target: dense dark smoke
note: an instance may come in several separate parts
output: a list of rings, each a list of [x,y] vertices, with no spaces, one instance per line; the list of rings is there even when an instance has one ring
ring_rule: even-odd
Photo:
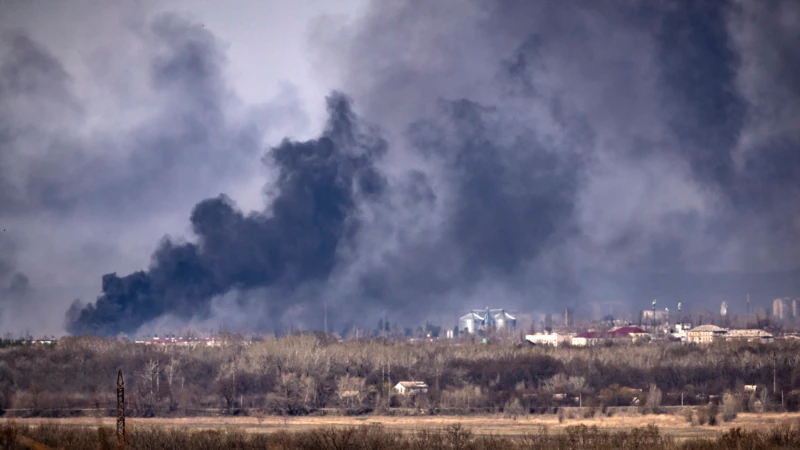
[[[329,122],[320,138],[304,142],[285,141],[270,151],[267,159],[279,169],[279,176],[273,188],[276,193],[269,210],[245,215],[225,196],[205,200],[196,205],[191,216],[192,229],[197,238],[197,243],[174,243],[167,238],[155,253],[150,270],[121,277],[111,273],[103,277],[103,294],[95,304],[70,311],[68,329],[72,333],[112,334],[119,331],[134,331],[147,321],[169,314],[187,319],[208,314],[211,298],[232,290],[276,286],[290,290],[303,283],[325,280],[333,270],[343,246],[350,244],[359,227],[358,200],[381,195],[385,181],[374,168],[374,160],[385,151],[385,143],[359,130],[348,101],[337,93],[328,99]],[[269,307],[278,312],[289,306],[277,299]]]

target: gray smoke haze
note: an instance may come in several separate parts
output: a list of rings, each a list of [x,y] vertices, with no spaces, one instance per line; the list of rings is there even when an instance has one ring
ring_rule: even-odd
[[[186,214],[199,199],[225,190],[248,191],[252,177],[262,175],[254,162],[262,155],[263,136],[275,124],[285,131],[297,130],[286,122],[303,123],[303,114],[289,97],[261,107],[244,108],[229,88],[222,70],[226,63],[222,44],[201,25],[166,13],[144,23],[123,23],[119,33],[130,46],[120,49],[101,46],[85,58],[95,84],[87,90],[85,80],[75,80],[57,57],[22,31],[9,28],[0,36],[0,211],[4,238],[15,250],[0,257],[11,276],[18,272],[30,277],[30,295],[23,299],[2,290],[3,309],[10,312],[2,316],[3,330],[17,332],[29,329],[51,333],[64,329],[63,311],[73,298],[91,296],[100,288],[98,275],[112,270],[131,271],[145,263],[165,232],[185,233]]]
[[[441,307],[496,305],[544,312],[563,306],[584,307],[591,302],[618,301],[639,309],[655,296],[667,303],[712,307],[723,299],[742,307],[747,291],[763,301],[778,295],[795,295],[799,287],[797,174],[798,167],[797,49],[789,44],[797,37],[800,9],[793,1],[764,5],[753,2],[515,2],[408,2],[374,5],[358,28],[336,45],[335,57],[347,61],[341,77],[364,115],[392,134],[391,171],[396,177],[398,204],[430,191],[413,205],[429,227],[414,235],[406,230],[421,226],[415,219],[391,224],[399,239],[386,239],[393,233],[381,228],[369,245],[384,256],[370,256],[350,283],[378,309],[409,312],[421,318]],[[397,167],[417,169],[415,182],[403,192],[404,174]]]
[[[487,305],[547,313],[568,306],[591,312],[595,302],[620,302],[638,310],[654,297],[665,303],[709,308],[726,299],[736,309],[749,291],[757,304],[800,291],[800,152],[800,50],[800,6],[795,2],[579,1],[551,2],[469,0],[371,2],[354,23],[323,15],[311,30],[312,60],[320,78],[344,92],[329,99],[327,124],[316,137],[266,145],[264,135],[294,137],[308,122],[293,96],[254,108],[242,107],[228,78],[226,48],[209,27],[173,14],[131,20],[127,34],[93,56],[93,78],[104,86],[86,99],[84,73],[73,77],[56,56],[24,33],[5,33],[0,72],[0,215],[13,250],[0,258],[0,286],[24,286],[31,304],[44,306],[83,297],[68,313],[69,331],[107,334],[223,321],[252,330],[278,329],[289,322],[320,329],[322,298],[327,301],[336,328],[352,320],[368,325],[386,314],[410,325],[434,316],[454,320],[462,310]],[[97,303],[71,280],[105,274]],[[246,196],[257,185],[267,185],[259,201]],[[71,239],[83,242],[78,248],[57,243]],[[41,260],[48,269],[29,276]],[[60,228],[57,240],[46,236]]]

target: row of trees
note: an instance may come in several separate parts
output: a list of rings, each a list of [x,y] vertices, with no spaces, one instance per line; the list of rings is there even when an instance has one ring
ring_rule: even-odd
[[[54,346],[19,346],[0,350],[0,409],[23,409],[33,414],[50,414],[84,408],[113,407],[115,374],[120,367],[126,376],[130,412],[140,415],[191,414],[219,408],[229,411],[256,410],[277,414],[303,414],[326,408],[340,408],[353,411],[380,410],[397,406],[413,406],[446,412],[514,410],[523,413],[568,405],[596,407],[633,405],[654,408],[667,405],[697,405],[720,401],[726,392],[741,395],[740,405],[792,409],[800,408],[800,344],[785,341],[768,344],[722,343],[703,347],[668,344],[631,345],[587,348],[546,348],[523,345],[432,342],[413,344],[380,340],[339,342],[324,335],[304,334],[251,342],[229,335],[219,347],[148,346],[90,337],[63,338]],[[402,380],[424,380],[430,387],[427,393],[412,399],[393,395],[392,386]],[[759,387],[744,397],[745,385]]]

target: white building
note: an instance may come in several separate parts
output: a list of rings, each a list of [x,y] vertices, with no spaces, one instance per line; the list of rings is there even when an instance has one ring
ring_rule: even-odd
[[[679,324],[675,324],[674,331],[670,335],[672,339],[681,341],[682,342],[687,342],[688,338],[687,332],[691,329],[690,325],[678,323]]]
[[[421,381],[401,381],[394,386],[394,390],[401,395],[415,395],[419,393],[426,393],[428,389],[428,385]]]
[[[705,344],[713,342],[722,338],[729,330],[717,326],[708,324],[699,326],[687,331],[687,342],[692,343]]]
[[[526,335],[525,337],[526,341],[534,345],[548,345],[556,347],[559,345],[570,341],[572,337],[571,335],[560,335],[556,333],[549,334],[540,334]]]

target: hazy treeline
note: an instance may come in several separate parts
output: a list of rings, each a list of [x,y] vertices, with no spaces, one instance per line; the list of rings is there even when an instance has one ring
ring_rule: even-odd
[[[74,414],[76,409],[113,409],[117,369],[125,374],[128,414],[140,416],[202,414],[211,409],[237,413],[298,415],[334,408],[354,413],[387,411],[397,407],[413,407],[429,413],[502,412],[513,415],[553,411],[562,406],[582,406],[604,411],[610,407],[636,407],[649,412],[671,405],[725,404],[727,416],[739,411],[796,410],[800,407],[800,343],[788,342],[765,344],[723,343],[707,346],[668,344],[622,345],[588,348],[551,348],[514,344],[485,344],[442,342],[416,344],[375,340],[338,342],[324,335],[301,334],[251,343],[235,336],[227,336],[219,347],[187,347],[134,344],[92,337],[68,337],[51,346],[17,346],[0,350],[0,407],[16,414],[53,415]],[[391,387],[401,380],[422,380],[429,385],[429,392],[412,397],[394,395]],[[755,391],[746,390],[744,385],[757,386]]]
[[[713,439],[694,439],[678,442],[660,433],[657,427],[637,428],[627,431],[610,432],[583,425],[566,427],[563,433],[549,433],[546,427],[522,436],[476,435],[470,430],[457,425],[438,430],[422,430],[412,433],[404,433],[385,429],[379,425],[354,428],[323,428],[299,432],[250,433],[233,429],[208,430],[150,427],[132,428],[126,439],[126,449],[168,448],[241,449],[304,449],[308,450],[347,449],[378,449],[393,450],[416,449],[466,450],[499,449],[589,449],[720,450],[748,449],[757,450],[799,448],[800,444],[800,427],[779,427],[766,431],[746,431],[734,428]],[[47,424],[35,427],[18,426],[12,423],[0,425],[0,445],[8,449],[27,449],[32,442],[60,448],[81,449],[115,448],[116,438],[112,429],[69,427]]]

